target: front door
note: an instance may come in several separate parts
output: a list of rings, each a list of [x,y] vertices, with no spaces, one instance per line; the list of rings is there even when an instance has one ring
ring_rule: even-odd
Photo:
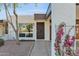
[[[37,22],[37,39],[44,39],[44,22]]]

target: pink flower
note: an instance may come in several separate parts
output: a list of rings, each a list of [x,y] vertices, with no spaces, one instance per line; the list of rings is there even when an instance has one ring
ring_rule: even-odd
[[[61,27],[57,33],[58,38],[59,38],[60,40],[63,35],[64,31],[63,30],[63,26],[62,29]]]
[[[64,45],[65,43],[65,46],[69,46],[69,47],[73,45],[74,43],[75,38],[72,36],[73,37],[68,36],[70,37],[65,41]]]

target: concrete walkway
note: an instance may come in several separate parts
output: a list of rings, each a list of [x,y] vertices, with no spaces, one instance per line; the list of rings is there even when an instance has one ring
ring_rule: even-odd
[[[40,40],[36,40],[35,43],[33,50],[32,48],[31,56],[50,56],[50,41],[47,41],[39,39]]]

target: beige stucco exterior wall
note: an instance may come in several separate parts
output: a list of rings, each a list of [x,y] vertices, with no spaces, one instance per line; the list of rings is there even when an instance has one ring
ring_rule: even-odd
[[[76,20],[79,20],[79,5],[76,5]],[[76,39],[76,41],[79,41],[79,39]]]
[[[45,39],[43,40],[50,40],[50,25],[49,27],[50,23],[49,20],[34,20],[34,16],[29,15],[31,16],[27,15],[25,16],[19,16],[18,19],[19,19],[18,22],[21,23],[34,23],[34,30],[33,35],[34,35],[33,39],[36,40],[37,40],[36,37],[36,31],[37,33],[36,26],[36,22],[45,22]],[[10,40],[14,40],[15,36],[15,34],[10,24],[9,25],[9,29],[8,27],[9,33],[8,37],[9,39]],[[15,18],[14,16],[12,17],[14,25],[16,25]]]
[[[0,38],[4,36],[5,30],[4,23],[0,23]]]
[[[76,19],[79,19],[79,5],[77,5],[76,8]]]

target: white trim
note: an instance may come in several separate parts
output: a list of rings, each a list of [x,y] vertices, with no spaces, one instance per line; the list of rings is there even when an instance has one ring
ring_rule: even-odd
[[[35,23],[31,23],[33,24],[33,32],[30,33],[33,33],[33,37],[19,37],[19,40],[35,40],[34,35],[34,31]],[[24,33],[26,32],[21,32]]]

